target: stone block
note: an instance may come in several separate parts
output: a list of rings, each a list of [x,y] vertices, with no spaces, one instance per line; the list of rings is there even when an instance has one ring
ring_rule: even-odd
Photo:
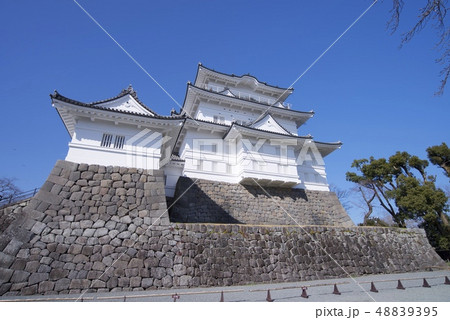
[[[68,273],[69,275],[69,270],[62,269],[58,268],[55,268],[51,270],[49,274],[49,280],[58,280],[67,277]]]
[[[128,268],[140,268],[144,267],[144,264],[142,259],[134,258],[132,258],[129,263],[128,266]]]
[[[163,257],[159,262],[159,265],[160,267],[171,268],[173,267],[173,260],[167,257]]]
[[[162,267],[151,268],[151,274],[153,278],[158,279],[162,279],[165,275],[166,277],[166,269]]]
[[[93,178],[94,174],[94,172],[89,171],[85,171],[81,173],[81,179],[91,180]]]
[[[4,268],[0,268],[0,285],[1,285],[8,282],[11,278],[13,274],[14,270]]]
[[[5,268],[9,268],[12,264],[13,263],[15,258],[11,255],[0,252],[0,267]]]
[[[54,290],[58,292],[69,289],[69,288],[71,281],[70,279],[65,278],[61,278],[55,282]]]
[[[69,286],[69,289],[88,289],[91,283],[91,281],[87,279],[72,279]]]
[[[142,279],[141,283],[141,287],[145,289],[152,287],[153,283],[153,279],[151,278],[145,278],[143,279]]]
[[[182,286],[190,286],[191,284],[192,276],[184,275],[179,278],[179,285]]]
[[[30,261],[26,263],[25,270],[26,271],[30,273],[38,272],[37,271],[40,265],[40,262],[38,261]]]
[[[28,281],[29,286],[48,280],[49,276],[49,274],[47,273],[32,273],[29,278]]]
[[[92,267],[93,270],[104,271],[105,271],[106,266],[105,265],[105,264],[100,261],[95,261]]]
[[[94,236],[94,235],[96,231],[97,230],[92,228],[89,228],[85,229],[82,236],[85,237],[90,237]]]
[[[34,285],[22,288],[21,291],[21,295],[27,296],[28,295],[33,295],[37,293],[37,288],[38,288],[37,284]]]
[[[113,173],[111,174],[111,178],[113,181],[117,181],[122,180],[122,176],[118,173]]]
[[[75,255],[80,254],[83,248],[83,246],[79,244],[72,244],[68,249],[67,253]]]
[[[114,251],[114,247],[111,245],[106,245],[102,246],[101,256],[102,255],[104,257],[111,255]]]
[[[58,195],[50,193],[50,192],[42,190],[41,190],[37,193],[36,198],[46,203],[54,205],[58,205],[62,202],[63,198]]]
[[[172,287],[173,283],[173,281],[172,276],[168,275],[164,276],[166,277],[163,277],[162,281],[162,285],[163,287],[168,288]]]
[[[92,281],[92,283],[90,287],[93,288],[106,288],[106,282],[98,279],[96,279]]]
[[[3,253],[14,256],[18,253],[23,244],[23,242],[21,241],[19,241],[13,238],[8,244],[3,251]]]
[[[120,218],[120,222],[126,224],[130,224],[132,221],[131,217],[127,215],[125,216],[124,216]]]
[[[50,281],[44,281],[40,283],[39,284],[38,289],[38,293],[45,293],[49,292],[53,290],[55,286],[55,283]]]
[[[186,266],[185,266],[181,264],[176,264],[178,265],[174,265],[173,270],[175,276],[181,276],[186,275],[186,268],[187,270]]]
[[[101,237],[107,235],[109,231],[107,228],[100,228],[96,230],[94,234],[94,237]]]
[[[122,277],[118,278],[118,286],[124,288],[128,288],[130,284],[130,279],[126,277]]]

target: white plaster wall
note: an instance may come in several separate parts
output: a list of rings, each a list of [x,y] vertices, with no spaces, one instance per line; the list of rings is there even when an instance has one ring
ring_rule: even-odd
[[[176,184],[180,176],[182,175],[183,171],[183,164],[178,162],[172,162],[172,161],[163,167],[163,169],[165,177],[165,186],[166,196],[170,197],[174,196]]]
[[[88,119],[81,118],[76,121],[75,132],[69,145],[69,150],[65,160],[81,163],[120,166],[133,167],[147,169],[159,169],[161,134],[151,129],[139,128],[135,126],[122,124],[114,124],[114,122],[102,121],[92,121]],[[101,147],[101,141],[104,133],[112,134],[114,140],[116,135],[125,136],[125,141],[123,149],[115,149],[112,142],[111,147]],[[133,139],[139,134],[143,136],[139,139]]]

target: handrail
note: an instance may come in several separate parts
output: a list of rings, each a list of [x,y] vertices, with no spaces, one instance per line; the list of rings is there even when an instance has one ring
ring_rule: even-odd
[[[2,207],[6,205],[14,203],[33,197],[39,190],[39,188],[35,188],[35,189],[13,194],[3,198],[0,198],[0,207]]]

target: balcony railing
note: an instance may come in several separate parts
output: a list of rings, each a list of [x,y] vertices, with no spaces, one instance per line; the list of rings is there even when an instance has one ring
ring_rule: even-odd
[[[275,104],[276,100],[264,97],[253,95],[233,89],[229,91],[237,98],[249,101],[265,104],[271,106],[273,106],[271,105],[277,106],[277,104]],[[204,87],[208,90],[214,92],[219,93],[225,90],[225,88],[212,85],[208,84],[207,83]],[[282,104],[284,108],[290,109],[292,105],[289,103],[284,102],[280,103]]]

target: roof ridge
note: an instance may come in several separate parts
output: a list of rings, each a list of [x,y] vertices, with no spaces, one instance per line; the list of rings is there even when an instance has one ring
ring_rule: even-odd
[[[84,107],[113,112],[141,116],[150,118],[163,119],[182,119],[185,117],[182,115],[174,115],[166,116],[160,115],[150,110],[152,113],[152,115],[139,113],[137,112],[114,109],[107,108],[99,105],[98,106],[99,102],[95,103],[86,103],[66,97],[62,95],[55,89],[54,93],[50,94],[51,99],[56,99],[65,102]],[[116,96],[115,99],[119,98],[123,96],[127,94],[133,94],[134,90],[131,93],[130,86],[126,89],[122,90],[121,94],[124,93],[122,96],[120,95]],[[132,97],[137,99],[134,96]],[[113,99],[109,100],[110,101]]]
[[[223,72],[217,71],[211,68],[209,68],[205,66],[201,63],[199,63],[198,66],[198,68],[202,67],[210,71],[214,72],[227,76],[235,78],[251,77],[253,78],[259,83],[272,88],[280,90],[289,91],[294,91],[294,88],[290,87],[291,88],[285,88],[273,85],[267,84],[267,82],[260,81],[257,77],[254,76],[249,73],[238,76],[234,74],[228,74]]]
[[[125,96],[129,94],[136,102],[146,110],[153,114],[156,118],[157,117],[161,116],[156,112],[147,106],[138,98],[137,93],[134,89],[131,84],[127,88],[123,89],[118,95],[105,99],[91,102],[87,103],[83,102],[63,96],[56,90],[54,90],[54,93],[49,95],[52,98],[58,99],[60,100],[82,106],[91,107],[99,107],[98,105],[116,100]],[[122,111],[125,113],[129,113],[138,114],[133,112]]]

